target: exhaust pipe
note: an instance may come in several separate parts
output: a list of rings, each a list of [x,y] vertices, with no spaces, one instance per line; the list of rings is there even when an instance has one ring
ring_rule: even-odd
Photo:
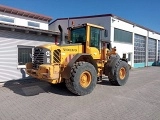
[[[60,45],[62,45],[66,44],[65,41],[65,35],[63,30],[61,26],[62,25],[58,25],[59,30],[61,34],[59,35],[61,36]]]

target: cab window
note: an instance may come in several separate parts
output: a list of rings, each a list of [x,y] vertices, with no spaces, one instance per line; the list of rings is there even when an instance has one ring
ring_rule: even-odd
[[[91,39],[90,42],[90,47],[97,47],[95,48],[99,49],[99,45],[100,35],[100,29],[99,28],[91,27],[90,38]]]
[[[71,37],[72,43],[82,43],[86,41],[86,27],[82,27],[82,28],[73,29],[71,32]]]

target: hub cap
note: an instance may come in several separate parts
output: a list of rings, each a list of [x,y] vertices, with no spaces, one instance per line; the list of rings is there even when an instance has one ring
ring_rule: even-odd
[[[80,77],[80,83],[81,87],[86,88],[90,85],[91,81],[91,76],[89,72],[87,71],[86,71],[82,73]]]
[[[122,81],[125,77],[126,75],[126,69],[123,67],[122,67],[119,72],[119,76]]]

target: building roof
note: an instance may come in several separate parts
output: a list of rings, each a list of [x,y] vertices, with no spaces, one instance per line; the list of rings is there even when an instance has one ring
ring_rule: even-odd
[[[55,22],[59,20],[63,20],[72,19],[77,19],[90,18],[100,17],[104,17],[108,16],[113,17],[115,18],[123,21],[133,25],[136,26],[138,26],[139,27],[147,30],[154,33],[160,34],[160,33],[150,29],[141,25],[135,23],[127,20],[118,16],[117,16],[113,14],[102,14],[98,15],[95,15],[87,16],[73,17],[63,18],[59,18],[55,20],[48,24],[50,25]]]
[[[102,15],[97,15],[85,16],[73,17],[63,18],[59,18],[55,20],[50,23],[51,24],[58,20],[62,20],[71,19],[77,19],[90,18],[100,17],[111,16],[115,16],[112,14],[100,14]]]
[[[60,35],[60,32],[55,32],[47,30],[44,30],[33,28],[21,26],[13,25],[12,24],[0,23],[0,30],[4,30],[11,31],[19,32],[28,33],[40,35],[55,36],[55,35],[58,36]]]
[[[35,19],[39,20],[46,21],[50,22],[52,19],[51,17],[39,14],[27,11],[14,8],[2,5],[0,5],[0,12],[2,12],[12,14],[26,17]]]

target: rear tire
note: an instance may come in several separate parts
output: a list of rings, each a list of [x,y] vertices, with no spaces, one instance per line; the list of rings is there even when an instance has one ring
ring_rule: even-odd
[[[127,82],[129,75],[129,69],[128,65],[125,61],[119,60],[118,60],[113,68],[112,69],[114,70],[109,70],[114,72],[109,72],[108,76],[109,80],[112,85],[122,86],[123,85]]]
[[[89,94],[92,92],[96,85],[97,81],[97,73],[95,67],[91,64],[87,62],[76,62],[72,68],[71,71],[70,79],[67,79],[65,80],[66,86],[68,89],[68,90],[77,95],[82,95],[80,96],[84,95]]]

